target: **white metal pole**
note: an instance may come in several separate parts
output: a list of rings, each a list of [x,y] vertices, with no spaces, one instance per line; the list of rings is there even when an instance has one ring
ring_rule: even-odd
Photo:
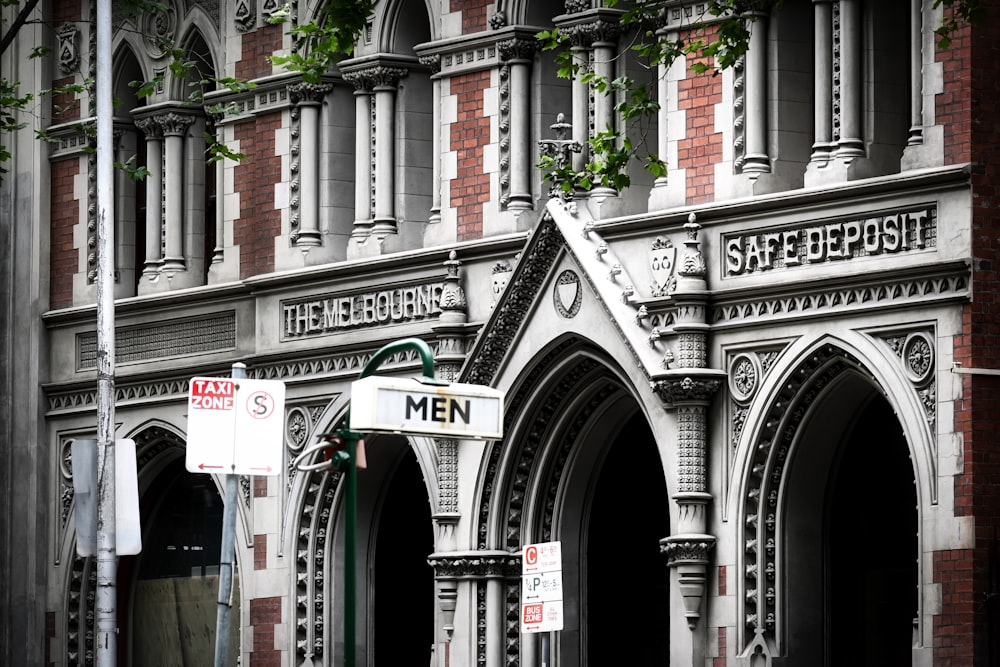
[[[97,399],[98,483],[97,587],[95,605],[95,653],[97,667],[115,667],[117,655],[117,570],[115,505],[114,370],[115,353],[113,264],[114,260],[113,116],[111,82],[111,0],[97,0],[96,10],[97,24],[96,56],[97,218],[98,257],[97,290],[97,362],[98,376]]]
[[[229,663],[229,643],[233,589],[236,531],[237,507],[239,476],[230,470],[224,476],[225,488],[223,527],[221,538],[219,591],[217,601],[217,620],[214,667],[226,667]],[[238,361],[232,365],[231,377],[237,381],[246,378],[246,365]]]

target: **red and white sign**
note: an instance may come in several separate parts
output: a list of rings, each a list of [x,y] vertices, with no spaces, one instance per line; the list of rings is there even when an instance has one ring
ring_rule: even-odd
[[[550,542],[525,545],[522,561],[522,574],[557,571],[562,569],[561,542]]]
[[[528,633],[558,631],[563,629],[563,607],[561,542],[550,542],[525,545],[522,556],[521,608],[521,632]]]
[[[283,416],[285,385],[282,381],[197,377],[191,379],[188,406],[188,434],[186,468],[192,472],[251,475],[278,475],[282,470]]]
[[[554,600],[556,601],[522,604],[521,623],[521,630],[525,633],[536,633],[563,630],[563,609],[562,600]]]

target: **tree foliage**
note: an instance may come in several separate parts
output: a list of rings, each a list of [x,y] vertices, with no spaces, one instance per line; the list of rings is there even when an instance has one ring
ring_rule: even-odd
[[[588,160],[582,170],[576,170],[564,156],[543,154],[538,165],[547,180],[565,193],[602,186],[620,190],[631,185],[627,167],[635,159],[657,178],[666,174],[666,164],[647,144],[648,129],[660,108],[656,94],[659,66],[669,67],[680,58],[686,58],[693,73],[715,75],[738,64],[747,52],[752,24],[774,10],[780,10],[783,0],[710,0],[704,6],[704,13],[691,21],[684,31],[659,31],[671,3],[666,0],[633,0],[622,15],[621,22],[631,38],[617,58],[632,57],[649,75],[644,81],[622,76],[611,79],[597,75],[589,66],[573,60],[570,48],[571,36],[558,28],[536,34],[544,50],[556,53],[559,77],[587,82],[598,95],[612,95],[619,101],[613,106],[619,121],[616,126],[600,129],[588,141]],[[945,7],[941,25],[936,30],[939,48],[948,48],[952,36],[965,24],[978,25],[986,20],[988,0],[934,0],[934,8]],[[605,0],[605,6],[614,7],[620,0]]]
[[[669,66],[679,58],[691,58],[691,69],[697,73],[718,72],[734,66],[747,51],[751,24],[762,13],[780,7],[782,0],[708,0],[704,13],[684,33],[666,33],[658,30],[670,2],[666,0],[632,0],[620,19],[632,38],[621,55],[635,58],[649,75],[642,81],[625,76],[608,79],[571,61],[568,35],[556,28],[536,35],[544,49],[557,55],[560,76],[586,81],[598,94],[615,95],[614,110],[620,121],[615,128],[602,128],[588,142],[588,161],[583,171],[574,171],[570,162],[547,154],[538,165],[546,174],[545,178],[567,191],[604,186],[622,190],[630,184],[627,167],[633,159],[640,159],[654,177],[666,174],[666,166],[661,157],[648,150],[646,136],[659,108],[656,93],[657,66]],[[317,84],[341,60],[350,55],[374,9],[375,0],[328,0],[315,18],[291,26],[294,47],[287,53],[272,54],[271,63],[300,75],[304,83]],[[25,116],[35,113],[33,105],[56,93],[75,93],[92,89],[92,81],[85,80],[66,87],[34,92],[22,92],[20,83],[0,76],[0,178],[12,156],[4,138],[26,126]],[[202,76],[207,69],[172,42],[159,45],[169,59],[169,77],[188,80],[190,92],[183,104],[204,108],[206,91],[222,89],[238,94],[252,88],[254,83],[229,77]],[[952,36],[966,24],[976,25],[986,20],[988,0],[934,0],[934,7],[945,7],[941,24],[936,30],[939,48],[948,48]],[[39,0],[0,0],[0,7],[20,7],[11,25],[3,25],[2,53],[25,24],[35,22],[27,18]],[[213,132],[205,135],[209,160],[240,159],[244,156],[229,149]],[[161,0],[123,0],[126,14],[135,18],[145,13],[167,11]],[[162,73],[152,80],[133,82],[138,97],[149,97],[167,76]],[[273,14],[272,23],[293,23],[288,5]],[[137,179],[146,173],[128,162],[120,166]],[[31,52],[31,58],[49,57],[49,50],[40,45]],[[224,113],[226,109],[211,105],[205,109],[210,115]],[[51,140],[43,129],[35,133],[41,140]],[[614,7],[619,0],[605,0],[605,6]],[[711,23],[711,33],[704,28]]]

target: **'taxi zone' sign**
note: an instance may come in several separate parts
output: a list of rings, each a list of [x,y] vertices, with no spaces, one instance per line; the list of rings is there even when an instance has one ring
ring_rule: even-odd
[[[498,439],[502,437],[503,395],[501,391],[480,385],[455,383],[430,384],[411,378],[396,378],[381,376],[371,376],[352,383],[350,429],[363,432],[383,432],[471,439]]]

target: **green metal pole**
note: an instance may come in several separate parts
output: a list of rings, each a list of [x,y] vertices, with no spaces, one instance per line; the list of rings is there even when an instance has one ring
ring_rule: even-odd
[[[345,427],[339,430],[338,434],[344,441],[348,458],[344,463],[345,475],[345,497],[344,612],[344,667],[355,667],[356,653],[356,598],[355,589],[356,585],[355,564],[357,469],[356,461],[357,447],[360,434],[350,430],[350,415],[349,410],[344,421]],[[384,360],[403,349],[412,347],[416,349],[421,358],[424,381],[434,381],[434,369],[433,354],[428,344],[420,338],[408,338],[392,342],[379,349],[362,369],[359,378],[363,378],[373,373]]]
[[[346,448],[349,458],[346,465],[345,512],[344,601],[345,614],[344,623],[345,647],[344,645],[345,667],[355,667],[356,646],[355,635],[356,618],[355,585],[356,493],[356,481],[357,469],[356,462],[357,440],[353,432],[345,432]]]

